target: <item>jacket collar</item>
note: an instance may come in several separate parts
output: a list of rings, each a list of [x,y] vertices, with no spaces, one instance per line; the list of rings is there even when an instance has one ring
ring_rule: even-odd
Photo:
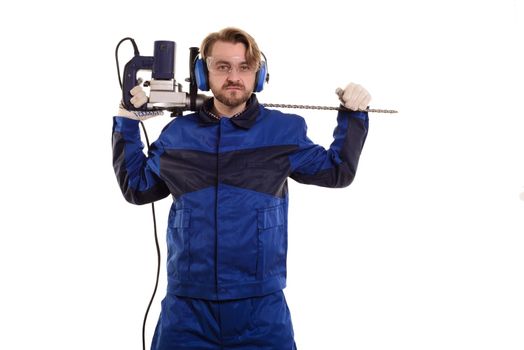
[[[246,109],[237,115],[230,118],[231,122],[237,126],[244,129],[249,129],[256,121],[257,117],[259,113],[259,103],[255,94],[252,94],[248,100],[246,104]],[[219,118],[212,113],[213,102],[214,98],[210,98],[205,101],[202,107],[198,113],[198,116],[201,124],[209,125],[210,124],[215,124],[219,122]]]

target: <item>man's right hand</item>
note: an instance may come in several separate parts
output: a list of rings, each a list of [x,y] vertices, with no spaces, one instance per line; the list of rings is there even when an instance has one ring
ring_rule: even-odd
[[[148,98],[142,88],[141,85],[136,85],[130,92],[133,97],[129,100],[133,105],[136,108],[138,108],[145,104],[148,100]]]
[[[121,100],[117,116],[125,117],[136,120],[144,120],[148,119],[152,117],[158,116],[163,114],[163,110],[139,111],[128,111],[123,104]],[[140,80],[138,85],[129,91],[133,97],[130,100],[134,107],[139,108],[149,101],[147,96],[140,85]]]

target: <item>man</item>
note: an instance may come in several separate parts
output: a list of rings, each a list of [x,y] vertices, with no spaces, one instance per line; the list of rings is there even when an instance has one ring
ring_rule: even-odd
[[[283,349],[296,349],[290,314],[282,291],[286,283],[288,177],[302,183],[331,187],[346,187],[353,181],[368,128],[368,117],[365,110],[370,100],[370,94],[359,85],[349,84],[340,98],[344,106],[352,110],[339,112],[333,142],[328,151],[307,138],[305,120],[299,116],[268,109],[259,104],[253,92],[265,77],[260,50],[252,37],[240,29],[226,28],[207,37],[202,43],[201,55],[208,71],[207,79],[214,98],[208,99],[199,112],[176,118],[165,127],[157,141],[151,145],[147,158],[142,152],[137,116],[132,112],[121,109],[114,119],[113,136],[114,168],[125,199],[136,204],[148,203],[172,195],[174,199],[169,215],[167,235],[168,255],[167,263],[168,287],[152,343],[152,349]],[[141,88],[135,87],[131,101],[137,108],[148,100]]]

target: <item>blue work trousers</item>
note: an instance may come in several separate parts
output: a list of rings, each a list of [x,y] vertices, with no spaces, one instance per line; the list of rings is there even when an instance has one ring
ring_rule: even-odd
[[[234,300],[214,301],[182,297],[168,294],[162,302],[162,309],[152,342],[151,350],[262,350],[296,350],[290,313],[283,292],[279,291],[265,296]]]

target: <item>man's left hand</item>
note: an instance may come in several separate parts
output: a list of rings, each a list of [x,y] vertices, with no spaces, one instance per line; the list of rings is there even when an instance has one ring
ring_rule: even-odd
[[[367,90],[360,85],[353,83],[349,83],[344,90],[338,88],[336,92],[342,104],[347,108],[354,111],[365,111],[367,108],[371,99],[371,96]]]

